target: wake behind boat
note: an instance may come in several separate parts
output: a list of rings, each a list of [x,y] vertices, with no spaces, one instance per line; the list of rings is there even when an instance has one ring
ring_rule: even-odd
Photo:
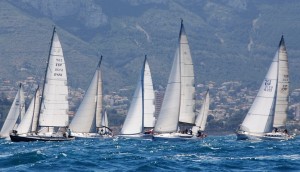
[[[288,63],[288,59],[285,45],[283,36],[282,35],[279,45],[278,49],[273,60],[264,80],[256,97],[243,122],[237,132],[236,132],[238,140],[252,139],[273,140],[284,140],[293,139],[294,135],[288,134],[286,127],[287,112],[288,108],[289,84]]]

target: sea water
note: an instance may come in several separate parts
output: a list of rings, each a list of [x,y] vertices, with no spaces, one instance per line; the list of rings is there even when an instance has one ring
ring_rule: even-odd
[[[85,171],[300,171],[300,138],[296,136],[296,139],[287,141],[258,141],[254,142],[246,141],[237,141],[235,135],[230,135],[226,136],[210,136],[201,140],[167,141],[136,140],[116,138],[112,139],[81,140],[77,140],[66,142],[25,142],[15,143],[5,140],[0,140],[0,171]]]

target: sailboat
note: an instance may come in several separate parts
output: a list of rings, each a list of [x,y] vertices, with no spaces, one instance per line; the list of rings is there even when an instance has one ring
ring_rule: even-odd
[[[210,100],[209,95],[209,91],[208,89],[204,97],[203,103],[201,107],[200,111],[196,118],[195,122],[195,126],[192,127],[192,133],[195,137],[200,138],[206,137],[206,134],[203,133],[204,129],[205,130],[207,119],[208,114],[209,110],[209,106]]]
[[[139,138],[152,139],[152,130],[154,126],[155,121],[154,112],[155,114],[154,95],[153,86],[150,68],[147,60],[147,56],[145,56],[140,78],[138,81],[137,85],[132,101],[122,128],[120,137],[135,138]],[[148,129],[148,131],[145,130]]]
[[[181,27],[179,35],[179,40],[178,47],[176,50],[174,59],[171,71],[166,89],[164,98],[160,112],[154,128],[154,139],[163,138],[169,139],[186,138],[191,138],[193,135],[189,133],[179,133],[179,129],[181,130],[185,127],[192,127],[194,124],[196,115],[195,114],[195,96],[194,75],[193,64],[186,34],[184,29],[183,20],[181,20]]]
[[[289,86],[288,59],[284,39],[282,35],[279,46],[274,58],[256,97],[245,118],[236,133],[238,140],[252,139],[275,140],[285,140],[290,139],[294,137],[294,135],[289,135],[285,129],[278,130],[278,127],[285,127],[286,123],[288,106]]]
[[[97,138],[102,137],[105,135],[112,135],[112,131],[106,126],[101,125],[107,120],[104,112],[102,116],[102,79],[101,70],[100,65],[101,67],[102,55],[92,80],[80,105],[72,121],[71,122],[69,127],[71,131],[71,136],[79,138]]]
[[[109,128],[108,119],[107,112],[105,109],[103,114],[102,112],[102,116],[101,125],[99,129],[100,130],[100,134],[103,136],[101,137],[108,138],[113,136],[112,130]]]
[[[29,133],[33,131],[37,131],[33,128],[33,124],[32,126],[34,119],[34,114],[37,114],[38,112],[40,100],[40,95],[39,88],[37,88],[33,98],[32,99],[30,104],[23,118],[20,123],[10,134],[11,135],[21,135],[26,136],[28,132]]]
[[[69,136],[67,129],[69,122],[69,117],[68,112],[69,108],[68,99],[68,91],[66,69],[65,62],[61,45],[55,27],[54,27],[49,51],[48,60],[43,87],[41,98],[41,102],[38,107],[37,114],[34,114],[32,126],[37,130],[28,133],[25,135],[11,134],[10,136],[12,141],[18,142],[21,141],[67,141],[75,139]]]
[[[19,87],[18,91],[12,104],[8,114],[4,123],[1,129],[0,136],[2,138],[9,138],[9,134],[13,131],[12,130],[18,127],[18,121],[20,121],[23,119],[25,112],[25,101],[23,88],[21,83],[19,86]]]

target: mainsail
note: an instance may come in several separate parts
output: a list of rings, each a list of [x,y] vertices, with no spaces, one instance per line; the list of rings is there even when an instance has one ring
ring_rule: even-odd
[[[16,124],[18,119],[21,118],[21,114],[22,116],[25,110],[25,103],[23,89],[22,85],[20,83],[19,89],[12,104],[8,114],[4,123],[1,129],[0,136],[3,137],[9,137],[10,132],[15,128],[16,128]]]
[[[257,133],[263,133],[270,132],[272,131],[274,115],[275,96],[277,88],[277,81],[278,77],[277,73],[278,65],[278,51],[277,51],[269,69],[254,101],[241,126],[241,129],[248,132]]]
[[[100,88],[98,84],[102,85],[101,71],[100,65],[102,60],[102,55],[101,58],[99,62],[96,70],[92,80],[76,113],[73,119],[70,124],[69,128],[74,132],[88,133],[93,131],[96,129],[92,128],[96,125],[92,123],[95,122],[95,118],[101,121],[102,115],[101,117],[102,103],[102,86]],[[96,127],[100,127],[100,124],[99,126]]]
[[[183,22],[181,22],[181,27],[179,37],[179,52],[180,60],[181,68],[180,66],[181,87],[181,94],[180,111],[179,122],[194,124],[195,118],[195,96],[194,75],[194,71],[192,59],[188,42],[187,35],[186,35],[184,27]]]
[[[140,78],[138,81],[136,89],[132,99],[130,107],[122,128],[121,133],[122,134],[138,134],[143,132],[144,127],[153,127],[155,122],[154,113],[155,109],[154,104],[154,94],[152,81],[150,69],[147,61],[145,56],[144,64],[142,69]]]
[[[54,27],[52,38],[50,50],[48,60],[48,64],[47,66],[42,97],[42,102],[40,110],[39,123],[40,126],[51,127],[64,127],[68,126],[69,119],[68,112],[69,107],[68,102],[68,91],[66,69],[65,62],[61,45],[57,34]]]
[[[144,127],[146,127],[153,128],[155,123],[155,119],[154,115],[155,111],[155,103],[154,105],[155,98],[152,79],[150,68],[146,59],[145,57],[144,70],[144,78],[143,82],[144,87],[143,91],[144,95]]]
[[[200,110],[200,112],[197,116],[195,122],[195,127],[194,125],[192,130],[195,134],[198,130],[203,131],[205,130],[207,119],[208,114],[209,110],[209,105],[210,101],[209,94],[209,90],[207,90],[206,94],[205,94],[202,106]]]
[[[283,36],[282,36],[281,40],[279,44],[278,57],[278,82],[276,94],[275,116],[273,126],[276,127],[285,127],[286,125],[288,107],[289,91],[289,83],[288,62],[288,58],[286,49]]]

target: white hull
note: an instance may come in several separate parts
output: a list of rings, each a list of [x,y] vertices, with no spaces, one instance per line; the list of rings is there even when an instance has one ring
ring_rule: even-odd
[[[292,135],[290,135],[282,132],[278,132],[264,133],[253,133],[242,131],[237,131],[237,140],[287,140],[292,139],[296,136]]]
[[[175,133],[164,133],[160,134],[154,134],[153,137],[154,140],[185,140],[196,139],[200,139],[203,137],[197,137],[194,135],[189,134]]]
[[[76,133],[72,132],[70,135],[76,138],[77,140],[77,138],[80,139],[88,139],[103,138],[111,138],[114,136],[110,135],[106,135],[108,134],[103,135],[98,133]]]
[[[121,138],[136,139],[148,139],[152,140],[153,139],[153,135],[151,134],[145,134],[139,133],[141,134],[127,134],[119,135],[117,136]]]

